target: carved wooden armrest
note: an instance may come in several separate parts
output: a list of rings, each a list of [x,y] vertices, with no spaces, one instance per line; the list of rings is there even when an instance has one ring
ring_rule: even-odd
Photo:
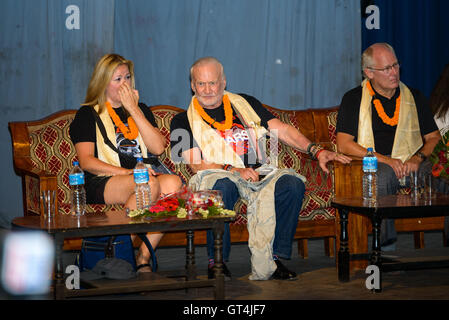
[[[24,202],[24,214],[28,215],[31,213],[43,213],[43,205],[40,196],[43,191],[55,191],[57,195],[57,177],[53,174],[41,169],[33,167],[30,160],[25,158],[19,158],[15,163],[16,172],[22,177],[22,183]],[[56,201],[56,213],[59,210],[57,197],[56,195],[55,203]]]
[[[337,197],[362,196],[362,177],[363,173],[362,168],[362,162],[361,158],[355,157],[350,157],[354,160],[347,164],[341,163],[337,161],[333,161],[334,168],[335,182],[335,194]]]

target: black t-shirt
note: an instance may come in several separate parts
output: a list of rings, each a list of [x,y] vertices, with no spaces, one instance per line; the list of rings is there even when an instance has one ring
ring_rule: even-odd
[[[246,167],[250,167],[255,165],[256,154],[254,149],[249,142],[248,136],[247,132],[239,118],[236,114],[233,107],[233,122],[231,128],[225,132],[217,130],[215,131],[224,138],[226,141],[241,158]],[[177,150],[177,156],[180,160],[182,152],[199,146],[193,137],[186,111],[176,115],[172,120],[170,129],[172,138],[171,143],[172,151]],[[267,122],[276,117],[263,107],[262,103],[255,98],[251,96],[243,94],[238,94],[246,100],[261,119],[260,125],[268,129],[268,125]],[[224,123],[225,120],[224,107],[222,103],[220,107],[213,109],[204,109],[209,116],[217,122]],[[176,129],[184,129],[180,135],[176,134],[173,134]],[[180,144],[182,139],[182,147],[177,146],[178,142]],[[184,139],[188,139],[187,143]]]
[[[79,142],[93,142],[95,145],[95,156],[98,157],[96,143],[97,139],[96,132],[96,125],[93,113],[93,107],[89,106],[82,106],[77,112],[73,121],[70,126],[69,134],[74,145]],[[116,141],[111,141],[116,146],[120,153],[119,154],[120,163],[121,167],[128,169],[134,168],[137,162],[135,156],[142,151],[137,140],[127,140],[115,125]],[[157,127],[157,124],[153,115],[149,107],[142,103],[139,103],[139,106],[147,120],[154,126]],[[124,107],[114,109],[115,111],[125,125],[127,125],[127,118]],[[86,179],[91,177],[88,171],[86,174]],[[97,138],[99,139],[103,140],[102,136]],[[125,153],[129,156],[124,156]]]
[[[346,133],[354,136],[354,141],[357,141],[360,106],[362,94],[362,87],[360,86],[347,92],[342,99],[338,114],[337,121],[336,131]],[[397,126],[392,126],[385,124],[379,116],[372,102],[372,123],[376,152],[385,155],[390,155],[392,151],[395,134]],[[432,113],[425,96],[415,89],[409,88],[414,98],[417,110],[419,123],[421,134],[423,136],[438,129],[434,120]],[[393,117],[396,106],[396,100],[400,93],[400,89],[398,87],[391,100],[375,92],[375,98],[379,99],[386,113],[390,118]]]

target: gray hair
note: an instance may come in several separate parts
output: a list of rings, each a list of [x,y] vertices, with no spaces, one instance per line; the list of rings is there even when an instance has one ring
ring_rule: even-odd
[[[365,49],[365,50],[362,54],[361,63],[362,73],[365,78],[366,76],[364,72],[365,69],[373,66],[373,58],[374,48],[377,47],[382,47],[389,50],[393,53],[394,56],[396,56],[395,52],[392,46],[387,43],[376,43]]]
[[[219,60],[214,57],[209,56],[207,57],[203,57],[195,61],[192,65],[190,69],[190,77],[192,81],[193,79],[193,72],[194,68],[198,66],[203,64],[214,63],[218,65],[220,69],[220,73],[223,80],[225,77],[224,70],[223,66]]]

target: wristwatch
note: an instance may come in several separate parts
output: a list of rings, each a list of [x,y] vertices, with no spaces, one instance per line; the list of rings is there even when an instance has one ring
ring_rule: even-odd
[[[425,156],[421,151],[419,151],[414,155],[416,155],[422,159],[422,161],[425,161],[427,158],[426,154]]]

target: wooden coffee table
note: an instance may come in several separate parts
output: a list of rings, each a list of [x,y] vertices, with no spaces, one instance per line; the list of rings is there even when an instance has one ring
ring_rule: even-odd
[[[56,258],[54,295],[55,299],[62,299],[68,297],[75,297],[110,294],[188,288],[214,286],[215,299],[224,299],[224,276],[222,266],[222,238],[225,223],[234,221],[234,217],[213,217],[205,219],[200,217],[181,219],[175,217],[161,218],[147,218],[141,221],[128,217],[124,211],[111,211],[104,213],[89,213],[79,218],[66,215],[57,215],[50,225],[38,216],[17,217],[11,222],[14,229],[27,229],[42,230],[47,232],[55,238],[55,254]],[[186,251],[186,263],[185,278],[163,278],[156,273],[140,273],[136,279],[124,280],[108,280],[102,279],[90,283],[86,289],[71,290],[66,288],[64,279],[63,260],[63,244],[65,238],[74,238],[155,232],[169,232],[172,231],[186,231],[187,242]],[[203,229],[212,229],[215,236],[215,255],[216,277],[212,280],[196,278],[196,274],[193,238],[194,231]]]
[[[449,267],[449,260],[420,262],[398,263],[388,263],[381,257],[380,234],[381,223],[382,219],[411,218],[434,217],[449,215],[449,195],[439,194],[433,199],[429,200],[423,199],[418,199],[414,200],[410,195],[404,195],[391,195],[380,197],[375,204],[371,204],[361,198],[337,197],[332,201],[332,206],[337,209],[340,219],[340,246],[337,265],[339,280],[344,282],[349,281],[350,275],[350,260],[363,258],[366,254],[351,255],[348,248],[348,217],[350,212],[367,216],[372,221],[372,251],[369,256],[371,264],[379,267],[380,273],[389,271]],[[381,291],[381,287],[375,291]]]

